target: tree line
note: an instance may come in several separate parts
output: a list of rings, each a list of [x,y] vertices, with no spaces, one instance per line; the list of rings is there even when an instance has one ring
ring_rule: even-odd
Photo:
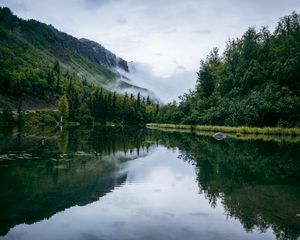
[[[126,92],[124,96],[108,90],[90,85],[84,77],[80,80],[72,73],[62,68],[59,62],[55,61],[52,68],[48,70],[47,75],[46,87],[47,91],[47,96],[58,99],[57,103],[57,107],[59,114],[57,121],[66,122],[64,121],[78,122],[85,124],[90,124],[93,122],[111,122],[125,124],[143,124],[154,121],[159,111],[159,103],[154,103],[149,96],[145,99],[139,92],[136,97],[132,94],[128,95]],[[4,106],[2,113],[0,116],[0,121],[7,123],[14,123],[19,122],[13,118],[12,109],[8,106]],[[22,88],[20,84],[20,92],[17,96],[22,102],[22,98],[26,98],[26,89]],[[22,113],[22,109],[19,109],[18,116]]]
[[[214,48],[205,60],[201,61],[196,85],[194,89],[180,97],[179,103],[174,102],[162,107],[156,121],[166,123],[203,124],[238,126],[242,125],[253,126],[268,126],[295,127],[300,126],[300,15],[293,11],[291,15],[281,18],[274,32],[270,32],[267,27],[262,27],[259,31],[253,27],[248,28],[241,38],[229,40],[223,54],[219,55],[218,49]]]

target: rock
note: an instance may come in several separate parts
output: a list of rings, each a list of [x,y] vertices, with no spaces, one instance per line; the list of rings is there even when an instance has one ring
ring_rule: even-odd
[[[217,140],[220,141],[225,139],[229,136],[227,134],[220,132],[216,132],[218,133],[213,134],[212,137]]]
[[[100,44],[96,42],[84,38],[80,38],[82,39],[79,39],[79,44],[77,41],[77,47],[80,54],[88,58],[93,62],[108,68],[119,68],[126,72],[129,72],[128,64],[125,60],[121,58],[116,56],[115,54],[110,51],[106,49]]]

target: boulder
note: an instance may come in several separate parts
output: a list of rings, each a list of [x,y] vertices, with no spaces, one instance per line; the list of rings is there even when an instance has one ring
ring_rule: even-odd
[[[212,137],[217,140],[220,141],[225,139],[229,136],[227,134],[220,132],[216,132],[218,133],[213,134]]]

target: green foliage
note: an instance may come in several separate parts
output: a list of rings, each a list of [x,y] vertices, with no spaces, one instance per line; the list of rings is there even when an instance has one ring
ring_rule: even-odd
[[[98,87],[113,83],[118,77],[116,73],[100,65],[81,52],[85,50],[78,39],[58,31],[51,26],[32,20],[27,21],[20,19],[13,15],[9,9],[0,7],[0,94],[4,94],[15,98],[17,103],[22,98],[32,95],[35,97],[51,102],[55,101],[59,99],[58,109],[63,118],[85,124],[90,124],[94,121],[106,121],[127,123],[134,124],[143,124],[148,121],[153,121],[157,114],[157,109],[148,96],[146,104],[139,93],[136,99],[133,95],[130,99],[126,96],[121,96],[106,90]],[[24,119],[32,119],[35,123],[40,120],[44,120],[41,116],[35,117],[31,118],[27,117]],[[50,121],[52,124],[55,118],[50,117]]]
[[[265,26],[259,32],[254,28],[249,28],[240,39],[230,40],[222,56],[218,56],[218,50],[214,49],[205,61],[201,61],[197,82],[196,89],[180,97],[181,102],[177,105],[169,104],[161,109],[157,122],[195,124],[204,124],[238,126],[261,126],[300,127],[300,15],[294,12],[292,14],[281,19],[274,33],[270,33]]]
[[[69,115],[69,105],[68,100],[66,96],[63,96],[59,99],[57,108],[60,114],[63,119],[67,119]]]
[[[146,127],[153,128],[162,129],[183,130],[189,130],[197,133],[198,132],[210,132],[208,133],[215,132],[222,132],[232,134],[237,134],[240,138],[239,134],[244,134],[248,135],[252,134],[259,135],[264,135],[291,136],[300,136],[300,129],[298,128],[294,128],[266,127],[262,128],[254,127],[234,127],[210,125],[194,125],[172,124],[163,124],[151,123],[146,125],[148,126]]]
[[[2,112],[0,116],[0,123],[2,124],[9,125],[13,125],[14,123],[14,119],[12,110],[10,106],[8,105],[4,105],[4,108],[3,106]]]

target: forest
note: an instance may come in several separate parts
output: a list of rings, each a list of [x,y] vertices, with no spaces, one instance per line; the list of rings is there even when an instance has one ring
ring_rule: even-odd
[[[273,33],[266,26],[258,30],[254,27],[250,27],[241,38],[231,39],[227,42],[226,48],[221,55],[216,47],[210,53],[205,60],[201,60],[195,88],[179,97],[179,101],[160,106],[159,103],[139,95],[135,96],[129,93],[124,96],[110,91],[99,85],[94,84],[84,75],[76,73],[71,67],[77,65],[91,65],[94,69],[98,69],[108,82],[114,79],[113,72],[106,68],[99,66],[72,52],[74,39],[61,33],[66,39],[60,39],[51,27],[33,20],[20,20],[10,12],[9,8],[1,8],[0,15],[0,94],[13,97],[18,103],[18,116],[23,114],[22,103],[29,95],[55,104],[65,120],[84,124],[88,124],[96,121],[134,124],[157,123],[164,123],[200,125],[275,127],[300,127],[300,15],[295,12],[288,16],[281,18]],[[2,106],[1,122],[13,122],[11,106]],[[61,49],[63,57],[55,50],[56,45]],[[59,118],[58,114],[52,114],[57,122]],[[49,47],[49,41],[53,46]]]
[[[102,83],[95,84],[88,79],[86,75],[74,70],[74,66],[81,65],[81,69],[93,69],[96,76],[101,75],[107,83],[114,80],[116,73],[81,56],[72,52],[75,43],[79,44],[76,39],[63,33],[59,32],[52,27],[34,20],[23,20],[18,18],[7,8],[0,8],[0,96],[8,96],[16,102],[17,108],[13,109],[8,103],[1,107],[0,122],[11,125],[29,120],[34,121],[25,115],[23,104],[29,96],[35,97],[36,101],[44,101],[57,106],[58,112],[46,112],[41,120],[46,123],[58,123],[61,114],[65,121],[86,124],[94,122],[110,122],[126,124],[143,124],[147,122],[153,122],[159,108],[159,104],[148,97],[142,97],[140,93],[135,96],[131,93],[121,95],[104,88]],[[13,117],[12,109],[17,111],[17,117]]]
[[[57,99],[57,108],[58,112],[49,111],[40,122],[57,124],[61,116],[64,121],[73,122],[78,122],[82,124],[91,124],[94,122],[109,122],[122,124],[144,124],[155,120],[159,110],[159,103],[153,103],[150,98],[141,97],[139,92],[136,97],[131,93],[129,96],[127,93],[123,96],[105,89],[93,86],[83,79],[82,81],[75,78],[76,76],[67,71],[62,69],[58,61],[56,61],[52,69],[48,71],[46,81],[40,85],[45,89],[44,93],[39,91],[38,87],[36,92],[39,92],[41,98],[48,98]],[[23,81],[18,81],[12,77],[10,81],[17,81],[7,87],[5,91],[13,93],[16,99],[19,99],[19,106],[17,112],[17,117],[13,117],[12,111],[11,107],[7,105],[3,107],[2,113],[0,116],[0,121],[12,124],[23,124],[25,119],[30,119],[30,122],[33,122],[32,118],[25,117],[22,108],[22,102],[30,92],[26,88]]]
[[[201,61],[195,88],[181,96],[179,103],[173,102],[162,107],[157,118],[159,123],[170,123],[183,124],[241,126],[255,126],[300,127],[300,15],[294,12],[290,15],[281,18],[274,32],[270,32],[267,27],[262,27],[259,31],[254,27],[250,27],[241,38],[233,39],[228,41],[225,51],[220,55],[218,49],[214,48],[205,60]]]

